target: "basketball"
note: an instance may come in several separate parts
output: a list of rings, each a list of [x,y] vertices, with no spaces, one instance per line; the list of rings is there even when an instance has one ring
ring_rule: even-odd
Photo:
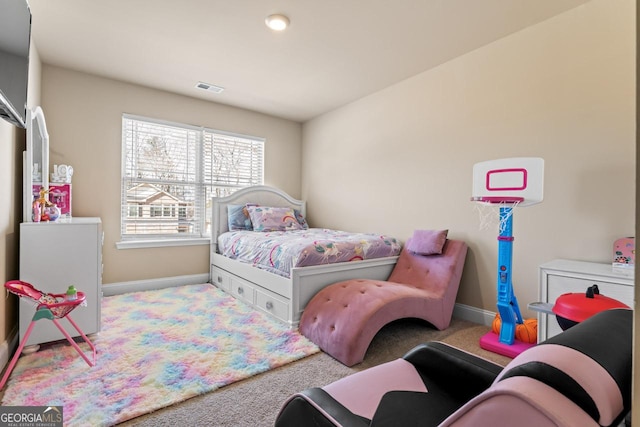
[[[531,318],[529,319],[525,319],[522,324],[517,324],[515,332],[515,339],[525,343],[537,343],[537,319]],[[492,323],[492,332],[499,335],[501,328],[501,319],[499,313],[496,314]]]
[[[500,333],[501,325],[501,319],[499,313],[496,313],[496,314],[492,323],[492,332],[496,334],[498,334]]]
[[[515,338],[521,342],[535,344],[537,341],[537,319],[532,318],[528,319],[524,319],[523,324],[518,324],[516,327]]]

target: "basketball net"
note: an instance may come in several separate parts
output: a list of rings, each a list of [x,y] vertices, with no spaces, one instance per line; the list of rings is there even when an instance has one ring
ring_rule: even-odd
[[[513,210],[519,205],[520,201],[510,201],[508,202],[503,201],[495,203],[478,202],[474,203],[474,207],[479,219],[479,230],[495,229],[498,228],[500,235],[504,232],[508,220],[513,214]],[[506,214],[501,217],[500,214],[501,207],[508,207]]]

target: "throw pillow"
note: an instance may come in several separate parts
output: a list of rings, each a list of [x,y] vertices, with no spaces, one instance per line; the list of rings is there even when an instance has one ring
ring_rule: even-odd
[[[448,230],[415,230],[411,238],[407,242],[406,246],[407,250],[420,255],[427,255],[442,254],[442,250],[447,238]]]
[[[292,208],[282,207],[247,206],[251,221],[253,225],[253,230],[262,232],[273,231],[281,231],[300,230],[302,227],[296,218]]]
[[[239,230],[252,230],[253,228],[246,205],[227,205],[228,227],[230,231]]]

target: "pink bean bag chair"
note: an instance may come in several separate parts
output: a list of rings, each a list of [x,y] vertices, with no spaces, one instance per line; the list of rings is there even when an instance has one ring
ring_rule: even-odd
[[[429,255],[422,255],[411,251],[421,249],[410,241],[417,238],[416,232],[403,248],[396,265],[387,281],[363,279],[354,279],[332,284],[322,290],[312,298],[302,315],[299,327],[300,332],[316,344],[325,352],[347,366],[351,366],[362,361],[373,338],[382,327],[393,321],[404,318],[416,318],[428,321],[439,330],[447,328],[450,323],[467,252],[467,245],[462,241],[448,239],[442,238],[441,254],[437,249],[423,253],[437,253]]]

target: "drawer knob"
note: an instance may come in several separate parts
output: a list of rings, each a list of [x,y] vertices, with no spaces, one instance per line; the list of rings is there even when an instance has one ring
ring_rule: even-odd
[[[271,301],[267,301],[266,304],[266,309],[271,310],[273,309],[273,303]]]
[[[217,276],[217,281],[218,283],[222,283],[222,278],[221,276]]]
[[[238,287],[238,291],[237,289],[238,294],[242,294],[244,293],[244,289],[242,287]]]

